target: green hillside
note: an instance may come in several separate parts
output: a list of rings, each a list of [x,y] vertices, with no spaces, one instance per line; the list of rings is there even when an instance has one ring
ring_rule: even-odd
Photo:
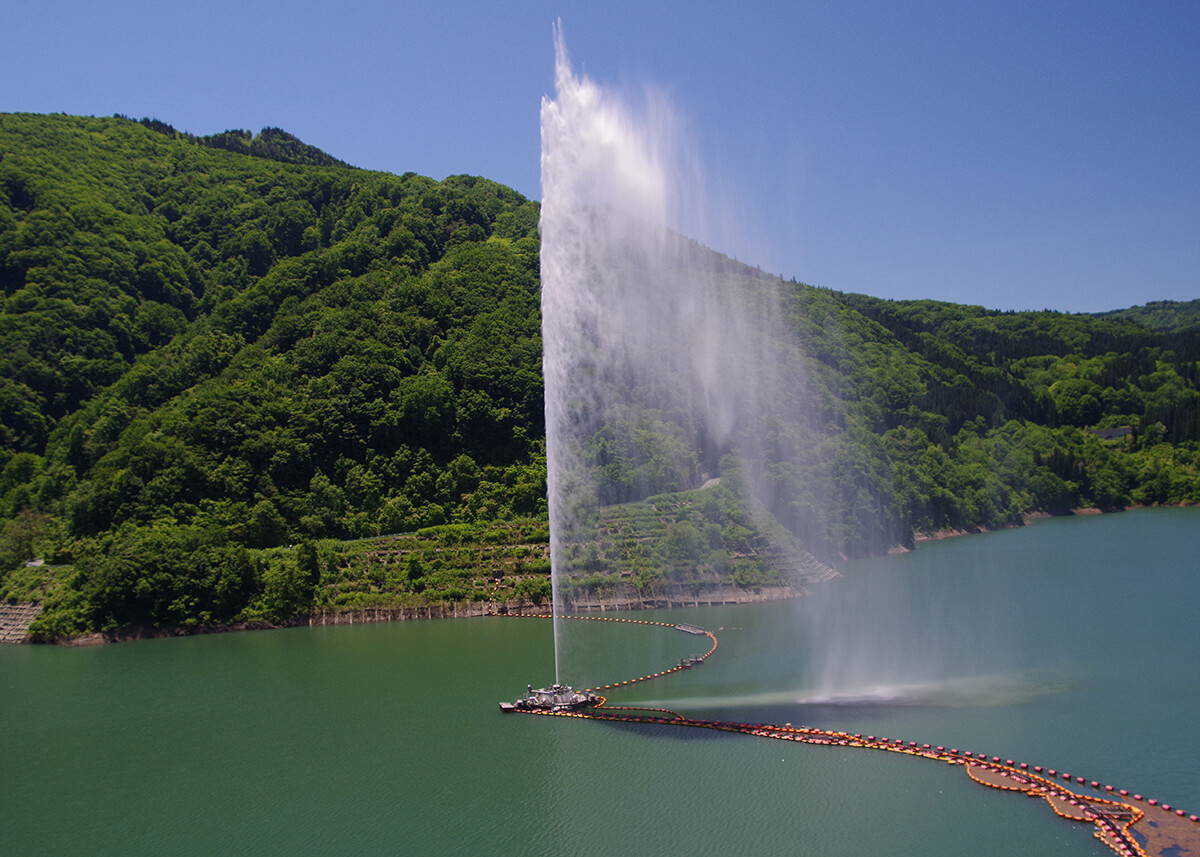
[[[1200,327],[1200,298],[1188,302],[1172,301],[1153,301],[1142,305],[1096,314],[1100,318],[1120,318],[1134,321],[1152,330],[1169,333],[1186,332],[1195,333]]]
[[[315,611],[428,605],[449,601],[535,602],[548,596],[536,203],[486,179],[464,176],[438,181],[355,169],[277,129],[194,137],[155,120],[0,114],[0,598],[46,602],[35,631],[43,638],[95,630],[283,621]],[[1187,305],[1155,305],[1155,316],[1097,317],[1047,313],[1003,313],[930,301],[892,302],[784,283],[794,339],[779,346],[804,350],[819,423],[834,428],[807,459],[786,453],[816,443],[801,425],[780,428],[776,451],[740,465],[779,474],[769,512],[805,549],[827,563],[911,542],[915,530],[1001,526],[1036,511],[1200,501],[1200,336]],[[655,521],[667,547],[643,550],[640,535],[599,541],[593,589],[651,591],[665,580],[699,580],[672,551],[702,540],[706,581],[746,587],[790,581],[755,545],[767,537],[738,510],[737,487],[724,478],[711,496],[685,492],[655,505],[653,514],[612,512],[597,526],[617,532],[614,520]],[[685,472],[651,433],[627,443],[629,473]],[[726,261],[730,278],[751,284],[763,274]],[[829,485],[829,497],[813,498],[805,485]],[[652,494],[700,487],[663,483]],[[720,470],[718,449],[701,469]],[[610,467],[613,484],[635,484]]]

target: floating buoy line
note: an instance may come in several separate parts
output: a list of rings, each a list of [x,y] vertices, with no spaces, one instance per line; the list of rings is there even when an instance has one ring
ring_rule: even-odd
[[[1023,793],[1030,797],[1043,799],[1060,818],[1094,825],[1093,835],[1121,857],[1143,857],[1174,853],[1200,853],[1200,816],[1151,798],[1080,776],[987,754],[910,741],[801,726],[697,719],[666,708],[611,705],[605,693],[671,675],[704,663],[719,647],[715,634],[698,626],[612,617],[570,615],[564,619],[656,626],[708,637],[712,645],[706,653],[683,659],[675,666],[656,673],[593,687],[582,692],[599,700],[593,706],[572,710],[505,708],[536,715],[710,729],[815,745],[881,750],[925,758],[963,767],[971,781],[996,789]],[[1074,790],[1076,786],[1090,787],[1094,794]],[[553,618],[544,613],[530,618]]]

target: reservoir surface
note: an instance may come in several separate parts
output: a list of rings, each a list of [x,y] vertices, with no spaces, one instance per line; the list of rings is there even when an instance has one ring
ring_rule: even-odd
[[[973,785],[958,767],[874,751],[800,745],[704,730],[499,714],[497,703],[554,680],[551,624],[546,620],[497,617],[240,633],[136,642],[95,648],[0,646],[0,795],[3,853],[17,855],[263,854],[596,855],[627,854],[1111,854],[1082,826],[1055,817],[1042,802]],[[610,694],[610,704],[667,706],[696,717],[808,725],[959,747],[1071,772],[1200,813],[1200,687],[1197,583],[1200,509],[1159,509],[1041,521],[1023,528],[926,544],[912,553],[849,564],[841,576],[801,601],[623,614],[630,618],[693,623],[715,631],[721,646],[702,666]],[[706,647],[707,639],[653,626],[578,621],[567,642],[587,654],[588,675],[561,677],[577,686],[613,682],[662,670]]]

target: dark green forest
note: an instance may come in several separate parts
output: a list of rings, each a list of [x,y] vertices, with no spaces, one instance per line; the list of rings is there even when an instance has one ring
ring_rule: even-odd
[[[456,175],[442,181],[356,169],[276,128],[195,137],[158,120],[7,114],[0,124],[0,598],[45,603],[32,631],[39,640],[97,631],[283,622],[314,612],[466,601],[539,602],[549,597],[536,202],[483,178]],[[824,421],[837,428],[819,465],[834,494],[818,518],[797,499],[770,510],[805,548],[829,562],[912,543],[915,532],[1005,526],[1032,513],[1200,502],[1200,308],[1164,301],[1095,316],[1042,312],[1001,312],[931,301],[888,301],[782,282],[796,347],[804,348]],[[739,548],[766,537],[739,509],[735,478],[713,488],[637,498],[643,504],[609,510],[602,528],[627,534],[625,547],[600,540],[592,588],[652,590],[666,580],[707,578],[753,588],[777,581],[781,570]],[[630,450],[630,466],[660,473],[664,444]],[[653,550],[639,526],[664,531]]]

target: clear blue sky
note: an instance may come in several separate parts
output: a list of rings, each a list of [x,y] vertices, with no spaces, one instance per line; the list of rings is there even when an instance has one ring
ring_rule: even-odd
[[[1008,309],[1105,310],[1162,299],[1200,298],[1200,4],[1194,0],[931,0],[927,2],[623,2],[380,2],[376,0],[228,2],[41,0],[6,4],[0,14],[0,111],[155,117],[194,134],[276,125],[357,166],[400,173],[483,175],[539,198],[539,102],[553,87],[552,22],[560,16],[574,64],[602,85],[637,94],[647,85],[668,93],[683,115],[711,183],[723,188],[738,227],[715,248],[776,273],[832,288],[897,298],[927,297]]]

